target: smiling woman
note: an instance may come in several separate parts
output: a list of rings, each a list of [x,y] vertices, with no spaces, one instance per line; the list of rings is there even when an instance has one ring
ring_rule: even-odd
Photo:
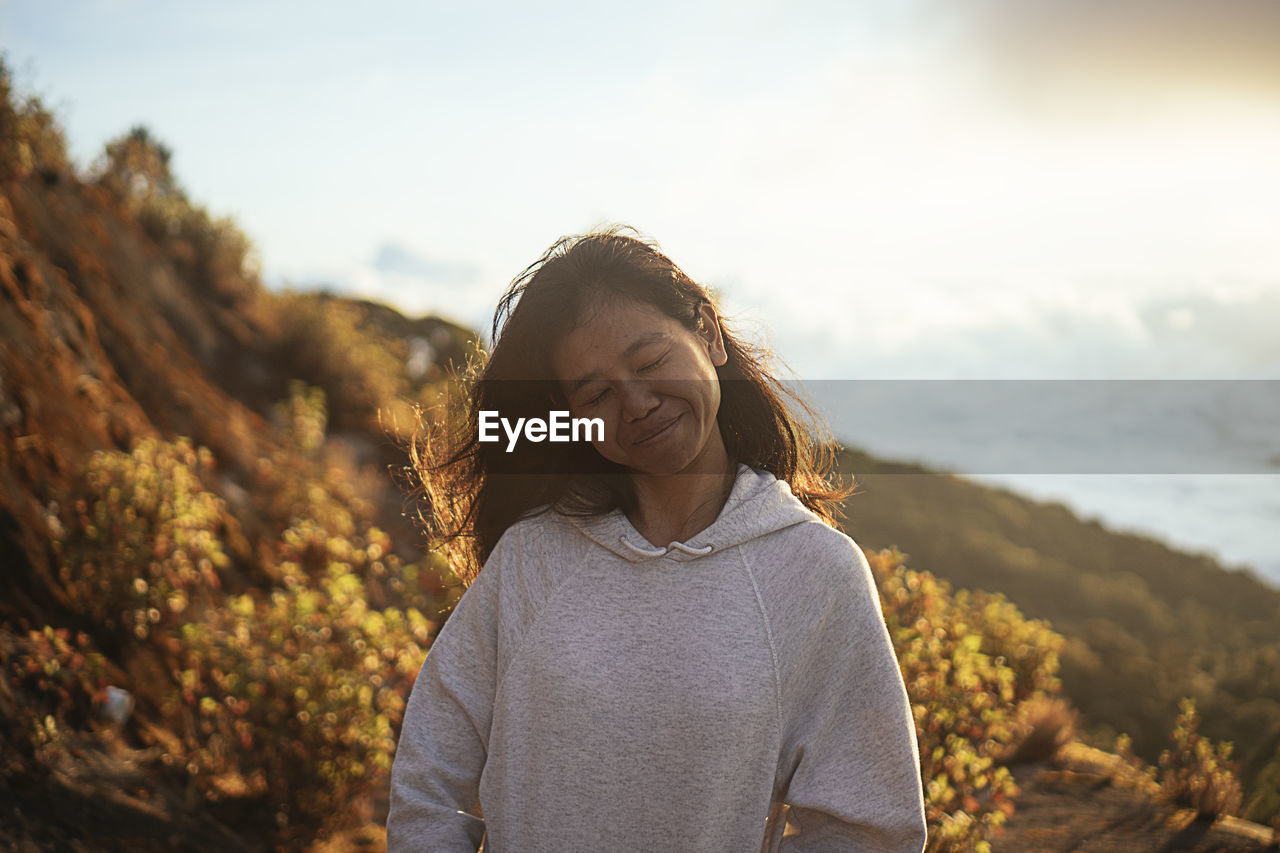
[[[412,447],[432,542],[446,546],[467,589],[432,644],[406,707],[392,778],[388,850],[521,851],[581,850],[786,851],[850,849],[919,853],[925,845],[923,798],[913,721],[865,554],[835,526],[836,505],[851,491],[828,483],[831,456],[807,408],[769,373],[766,354],[734,336],[710,296],[651,243],[613,229],[561,240],[515,280],[498,305],[491,353],[475,362],[461,386],[462,413]],[[554,412],[602,423],[590,441],[499,445],[480,436],[493,411],[516,424]]]

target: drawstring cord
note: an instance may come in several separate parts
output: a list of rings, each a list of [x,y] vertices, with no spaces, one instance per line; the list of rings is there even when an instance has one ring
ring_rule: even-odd
[[[714,549],[714,544],[709,544],[700,548],[692,548],[680,542],[672,542],[670,547],[677,549],[691,555],[700,556],[708,554]]]
[[[666,555],[670,550],[675,549],[690,555],[701,556],[711,553],[714,548],[714,544],[709,544],[700,548],[692,548],[680,542],[672,542],[668,548],[647,548],[633,544],[623,535],[619,537],[619,542],[634,552],[647,557],[660,557]]]

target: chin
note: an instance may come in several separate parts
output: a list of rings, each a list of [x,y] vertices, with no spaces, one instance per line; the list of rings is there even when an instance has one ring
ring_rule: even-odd
[[[679,473],[689,467],[697,457],[696,453],[686,452],[682,453],[668,452],[648,458],[635,458],[624,464],[631,470],[641,473],[656,476],[661,476]]]
[[[633,465],[627,466],[630,472],[651,476],[666,476],[676,474],[683,470],[687,466],[679,464],[672,464],[668,465],[643,465],[645,466]]]

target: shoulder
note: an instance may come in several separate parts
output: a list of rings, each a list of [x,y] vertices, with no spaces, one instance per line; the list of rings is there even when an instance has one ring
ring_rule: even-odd
[[[834,635],[842,638],[863,637],[883,630],[883,618],[879,595],[866,555],[853,538],[815,517],[812,521],[803,522],[777,532],[776,541],[768,556],[761,552],[753,562],[752,571],[759,586],[767,619],[782,645],[795,645],[805,648],[816,642],[825,643]]]
[[[770,550],[779,555],[786,555],[786,559],[775,564],[770,570],[786,575],[786,580],[794,582],[802,579],[816,584],[848,583],[852,581],[862,583],[870,577],[868,561],[860,545],[843,531],[828,524],[814,514],[811,519],[778,531]]]
[[[506,529],[498,541],[501,545],[505,539],[504,551],[519,554],[526,559],[531,557],[556,560],[562,562],[574,560],[575,548],[580,551],[583,538],[580,532],[571,522],[569,518],[546,504],[532,509]]]
[[[548,544],[552,540],[568,535],[573,531],[566,519],[547,505],[543,505],[530,510],[506,528],[495,546],[493,553],[504,558],[524,553],[531,547]]]
[[[529,512],[508,527],[502,534],[473,585],[481,583],[488,576],[487,582],[502,599],[512,599],[540,606],[560,584],[573,577],[587,562],[583,538],[564,516],[544,506]]]

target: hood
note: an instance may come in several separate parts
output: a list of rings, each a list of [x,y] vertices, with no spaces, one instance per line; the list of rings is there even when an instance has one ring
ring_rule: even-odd
[[[739,463],[735,483],[717,519],[709,526],[684,542],[672,542],[665,547],[655,547],[638,532],[620,508],[601,516],[587,517],[568,516],[569,520],[588,538],[629,561],[634,562],[663,558],[685,561],[720,552],[774,531],[817,518],[791,491],[790,486],[770,472]]]

